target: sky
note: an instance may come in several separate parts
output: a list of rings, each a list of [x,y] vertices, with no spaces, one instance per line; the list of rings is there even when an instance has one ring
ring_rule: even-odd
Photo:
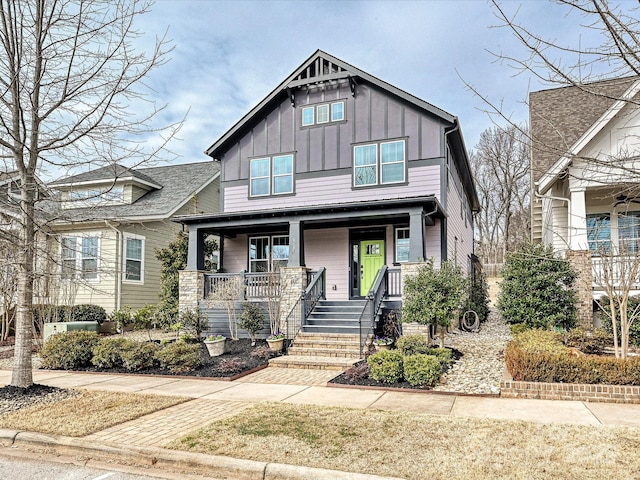
[[[526,54],[508,29],[501,28],[492,5],[484,0],[417,1],[293,0],[284,1],[158,0],[150,12],[141,17],[138,26],[143,35],[141,45],[147,49],[156,37],[166,35],[174,47],[168,63],[152,73],[148,80],[156,104],[167,106],[160,118],[161,122],[172,123],[187,115],[177,140],[171,141],[170,148],[178,157],[174,164],[208,160],[203,152],[318,49],[325,51],[458,117],[468,150],[475,149],[482,131],[505,121],[487,115],[488,105],[464,84],[470,84],[516,122],[527,122],[528,112],[525,102],[529,91],[551,88],[495,55],[525,58]],[[529,0],[525,2],[507,1],[502,6],[532,29],[562,44],[584,44],[595,41],[594,34],[579,28],[582,19],[549,2]]]

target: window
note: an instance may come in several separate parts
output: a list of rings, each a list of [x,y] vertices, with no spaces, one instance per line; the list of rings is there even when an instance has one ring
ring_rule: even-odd
[[[640,212],[627,212],[618,214],[618,242],[620,251],[624,253],[632,253],[634,254],[638,252],[638,243],[640,239]]]
[[[125,271],[124,280],[128,281],[139,282],[143,282],[144,241],[144,237],[125,234],[125,259],[124,257]]]
[[[77,272],[80,278],[87,280],[98,280],[98,263],[99,241],[99,237],[63,237],[61,240],[61,274],[63,279],[70,279],[75,277]]]
[[[317,124],[323,124],[331,122],[345,121],[345,101],[339,101],[337,102],[320,104],[313,106],[307,106],[302,108],[302,126],[311,126]]]
[[[396,141],[354,146],[354,187],[386,184],[401,183],[405,181],[405,140]],[[378,159],[378,150],[380,153]]]
[[[253,159],[250,162],[250,197],[264,196],[293,193],[293,154]]]
[[[395,231],[395,252],[396,262],[409,262],[409,257],[410,244],[409,228],[397,228]]]
[[[599,255],[599,252],[609,252],[611,247],[611,219],[610,214],[606,213],[604,214],[587,215],[587,233],[589,248],[594,255]]]
[[[285,235],[276,235],[272,236],[249,237],[249,272],[262,272],[277,271],[282,266],[286,266],[289,258],[289,237]]]
[[[69,192],[69,199],[74,202],[81,201],[90,204],[101,204],[115,202],[122,202],[124,197],[124,190],[122,186],[115,187],[100,189],[98,188],[82,190],[77,190]]]

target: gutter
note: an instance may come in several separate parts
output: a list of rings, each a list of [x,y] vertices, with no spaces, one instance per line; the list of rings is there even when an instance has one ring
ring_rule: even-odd
[[[109,222],[109,220],[104,220],[106,226],[112,230],[116,235],[116,255],[115,268],[116,288],[114,304],[115,311],[120,310],[121,304],[121,300],[122,278],[120,270],[120,266],[122,257],[122,232],[116,227]]]

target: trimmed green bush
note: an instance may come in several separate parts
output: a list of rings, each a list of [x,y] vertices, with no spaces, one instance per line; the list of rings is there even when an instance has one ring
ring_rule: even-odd
[[[367,362],[369,364],[371,372],[371,377],[380,382],[387,383],[394,383],[403,380],[403,358],[401,353],[396,350],[383,350],[368,357]]]
[[[443,366],[449,364],[453,362],[452,355],[452,351],[447,348],[430,348],[425,354],[436,357]]]
[[[120,337],[108,337],[99,340],[93,351],[93,356],[90,363],[99,368],[111,368],[122,367],[123,365],[122,353],[127,349],[132,348],[138,343],[132,340]]]
[[[123,332],[125,327],[133,323],[133,316],[132,307],[126,305],[117,310],[112,311],[108,316],[109,320],[115,322],[116,327],[116,331]]]
[[[570,350],[562,344],[562,335],[554,331],[537,329],[528,329],[514,336],[512,343],[526,351],[533,353],[545,353],[568,354]]]
[[[396,346],[403,356],[419,354],[426,354],[430,349],[427,339],[422,334],[411,334],[399,337],[396,343]]]
[[[407,356],[403,358],[404,378],[413,386],[433,386],[438,383],[442,370],[442,365],[440,359],[431,355],[425,355],[417,354]]]
[[[604,348],[613,344],[613,342],[611,334],[604,330],[599,328],[589,329],[582,327],[577,327],[567,332],[564,336],[564,342],[566,346],[576,348],[584,353],[597,354],[602,352]]]
[[[178,341],[165,346],[156,352],[155,357],[160,363],[160,367],[168,369],[170,373],[184,373],[194,370],[203,365],[203,360],[200,348],[200,344],[189,344],[184,342]]]
[[[138,310],[133,314],[133,321],[134,329],[139,330],[147,330],[151,328],[153,323],[156,319],[156,306],[151,304],[146,304],[145,306]]]
[[[42,367],[50,369],[71,369],[85,367],[90,365],[93,354],[93,349],[97,344],[99,339],[97,333],[85,331],[72,331],[68,332],[62,332],[51,336],[45,343],[40,353],[40,358],[42,362]]]
[[[99,305],[87,304],[71,306],[68,311],[68,317],[66,321],[85,321],[83,322],[95,321],[101,324],[107,319],[107,315],[105,309]]]
[[[629,344],[640,347],[640,320],[636,320],[630,325],[629,332]],[[637,295],[628,297],[627,311],[629,315],[635,311],[640,311],[640,295]],[[602,320],[602,328],[611,335],[611,341],[610,345],[613,345],[612,336],[613,332],[612,327],[612,322],[609,316],[600,311],[598,311]],[[601,307],[604,311],[609,312],[609,297],[603,296],[600,300]],[[618,333],[618,338],[620,335],[620,324],[619,311],[617,308],[616,311],[618,316],[616,322]]]
[[[66,321],[67,311],[67,307],[48,304],[38,304],[33,306],[34,323],[37,324],[41,322],[43,323],[54,322],[62,322]]]
[[[159,363],[155,356],[161,347],[157,344],[153,342],[134,342],[134,345],[132,345],[121,353],[122,363],[124,367],[129,371],[138,371],[148,368],[152,368]]]

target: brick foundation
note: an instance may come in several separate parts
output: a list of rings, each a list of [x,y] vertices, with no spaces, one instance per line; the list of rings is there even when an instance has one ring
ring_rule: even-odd
[[[570,250],[566,252],[566,257],[574,268],[578,275],[576,279],[577,300],[576,309],[577,324],[586,328],[593,328],[593,304],[592,281],[592,271],[591,252],[588,250]]]
[[[509,380],[502,380],[501,385],[501,397],[508,398],[540,399],[555,400],[568,400],[615,403],[640,404],[640,386],[603,385],[599,384],[574,384],[529,382]]]

